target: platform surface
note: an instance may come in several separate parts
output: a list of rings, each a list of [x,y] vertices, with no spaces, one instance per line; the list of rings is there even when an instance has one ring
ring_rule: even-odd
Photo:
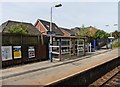
[[[6,78],[1,80],[3,85],[47,85],[69,77],[82,72],[94,67],[102,64],[106,62],[114,59],[118,57],[119,56],[120,56],[118,52],[119,52],[118,49],[119,48],[112,50],[107,51],[109,52],[104,52],[104,50],[101,54],[90,56],[92,57],[87,58],[87,56],[82,59],[75,61],[71,60],[67,61],[69,63],[65,63],[65,61],[59,62],[49,63],[51,62],[47,61],[39,63],[27,65],[19,67],[16,67],[8,69],[4,69],[3,68],[2,73],[3,79],[5,76]],[[17,73],[24,72],[26,71],[27,72],[28,70],[28,73],[26,73],[14,76],[13,72],[14,73],[16,74]],[[37,70],[32,72],[32,70],[33,70],[35,69]],[[45,69],[44,68],[44,67],[49,67]],[[42,67],[43,67],[43,69],[39,69]],[[11,77],[8,76],[11,75]],[[9,77],[7,78],[6,76],[7,76]],[[39,68],[38,70],[36,69]],[[29,72],[30,70],[30,74]],[[59,66],[56,66],[57,65]]]

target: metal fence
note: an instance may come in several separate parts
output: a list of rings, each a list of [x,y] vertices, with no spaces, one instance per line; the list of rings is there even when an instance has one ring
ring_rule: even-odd
[[[101,38],[103,39],[98,39],[97,42],[97,49],[99,49],[104,46],[107,45],[108,41],[108,38]]]

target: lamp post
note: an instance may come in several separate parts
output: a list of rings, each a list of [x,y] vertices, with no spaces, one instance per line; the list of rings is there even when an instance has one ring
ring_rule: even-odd
[[[109,40],[110,38],[110,42],[111,48],[112,50],[112,39],[114,38],[112,34],[112,31],[110,34]],[[117,26],[117,24],[112,25],[115,26]],[[111,25],[107,25],[105,26],[109,26]]]
[[[61,7],[62,5],[63,4],[60,4],[56,5],[52,7],[51,6],[50,18],[50,32],[52,32],[52,9],[55,7]],[[51,63],[52,61],[52,47],[50,47],[50,58]],[[50,46],[52,45],[52,35],[50,35]]]
[[[115,24],[112,26],[117,26],[119,24]],[[104,25],[108,27],[111,25]],[[111,38],[112,36],[112,31],[111,33]]]

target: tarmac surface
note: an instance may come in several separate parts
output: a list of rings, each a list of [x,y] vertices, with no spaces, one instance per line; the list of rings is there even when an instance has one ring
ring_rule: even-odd
[[[14,67],[6,69],[2,69],[1,72],[2,70],[2,85],[48,85],[50,84],[58,81],[69,77],[78,73],[80,73],[91,68],[99,65],[106,62],[118,57],[119,56],[120,56],[118,53],[118,47],[117,49],[111,50],[106,50],[106,49],[94,52],[92,55],[89,55],[71,60],[59,61],[55,61],[51,63],[50,61],[37,62],[37,63],[30,64],[19,66]]]

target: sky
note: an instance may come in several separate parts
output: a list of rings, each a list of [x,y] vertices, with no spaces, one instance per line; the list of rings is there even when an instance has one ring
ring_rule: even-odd
[[[62,7],[57,8],[53,8],[53,12],[52,19],[53,17],[53,22],[57,24],[59,27],[68,28],[68,29],[76,27],[80,27],[83,25],[86,27],[91,26],[95,27],[99,29],[103,30],[107,32],[111,32],[117,30],[118,30],[118,26],[114,26],[114,24],[118,24],[118,2],[113,2],[114,0],[110,2],[79,2],[75,1],[73,2],[69,1],[65,2],[52,2],[48,1],[44,2],[43,1],[39,2],[34,2],[34,0],[31,1],[33,2],[11,2],[5,1],[7,2],[1,2],[0,5],[0,24],[8,20],[20,21],[25,22],[29,22],[33,24],[38,20],[36,19],[41,19],[45,20],[50,21],[50,8],[56,5],[61,3],[62,5]],[[105,26],[105,25],[109,25],[110,26]]]

